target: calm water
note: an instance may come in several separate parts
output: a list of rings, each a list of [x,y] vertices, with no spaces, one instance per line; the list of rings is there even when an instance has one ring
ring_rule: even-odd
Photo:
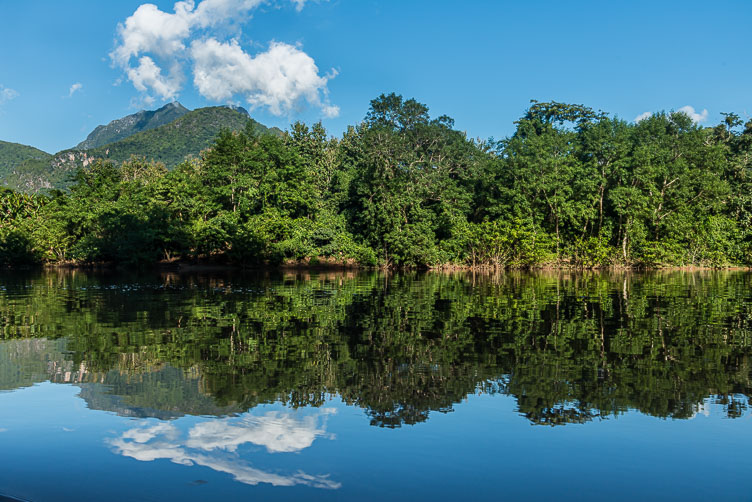
[[[197,276],[168,274],[134,275],[41,272],[0,276],[0,494],[33,501],[168,500],[752,500],[752,275],[743,273],[465,275],[419,274],[389,275],[347,273]]]

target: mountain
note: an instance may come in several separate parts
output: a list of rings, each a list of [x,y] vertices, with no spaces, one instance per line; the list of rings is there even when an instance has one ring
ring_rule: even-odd
[[[176,120],[190,111],[178,102],[172,102],[156,110],[150,111],[143,110],[131,115],[112,121],[108,124],[96,127],[83,142],[79,143],[75,148],[79,150],[88,150],[121,140],[134,134],[159,127]]]
[[[31,161],[49,161],[53,156],[33,147],[19,144],[0,141],[0,180],[12,174],[15,169],[24,162]]]
[[[201,108],[183,113],[179,108],[186,109],[175,103],[151,112],[141,112],[99,127],[110,128],[108,134],[121,134],[129,123],[132,132],[138,127],[146,126],[150,128],[136,132],[115,141],[91,148],[79,148],[90,140],[93,145],[105,135],[100,128],[95,129],[84,142],[77,147],[59,152],[53,156],[40,151],[45,157],[38,155],[23,159],[5,174],[0,173],[0,184],[26,192],[68,187],[73,174],[81,167],[86,167],[98,159],[109,160],[118,164],[135,156],[164,163],[167,168],[172,168],[190,156],[197,157],[201,151],[209,147],[222,129],[241,130],[249,121],[259,134],[283,134],[278,128],[268,128],[250,118],[247,111],[241,107],[225,106]],[[156,122],[167,119],[172,113],[181,115],[167,123],[153,127]],[[131,117],[143,117],[151,113],[146,121],[137,126]]]
[[[47,160],[37,159],[26,160],[15,166],[12,171],[7,174],[0,177],[0,185],[5,187],[24,192],[30,193],[57,188],[63,188],[68,185],[69,172],[55,172],[50,168],[53,157],[51,155]]]
[[[87,151],[88,158],[101,158],[120,163],[134,156],[141,156],[164,163],[169,170],[190,156],[196,156],[212,144],[222,129],[241,130],[250,119],[258,134],[269,133],[269,129],[250,118],[245,110],[240,111],[231,107],[220,106],[195,109],[172,122],[154,129],[137,133],[119,141]]]

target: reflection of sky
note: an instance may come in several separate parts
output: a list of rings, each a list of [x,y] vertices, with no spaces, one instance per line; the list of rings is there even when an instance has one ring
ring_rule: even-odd
[[[475,501],[575,499],[584,501],[685,500],[748,500],[752,457],[743,453],[752,449],[751,416],[736,420],[723,419],[725,406],[708,401],[709,416],[699,413],[694,420],[663,420],[629,411],[615,418],[566,427],[535,427],[516,413],[517,401],[507,396],[473,395],[450,414],[433,414],[427,422],[399,429],[372,428],[363,412],[334,398],[324,404],[338,411],[306,408],[290,409],[281,404],[260,405],[242,416],[217,419],[189,416],[169,421],[135,420],[109,412],[90,409],[78,396],[79,387],[46,383],[0,395],[0,437],[0,492],[28,501],[178,500],[182,502],[216,500],[362,501],[469,500]],[[327,440],[336,431],[336,441]]]
[[[276,486],[306,485],[319,488],[336,489],[342,485],[322,475],[310,475],[300,471],[289,475],[278,474],[256,469],[240,457],[237,450],[241,445],[250,444],[265,447],[269,453],[294,453],[310,447],[318,437],[333,439],[333,435],[327,434],[325,430],[327,416],[336,412],[333,408],[316,409],[314,413],[301,418],[290,412],[269,412],[261,416],[245,415],[241,417],[209,420],[195,425],[185,433],[174,423],[162,422],[155,425],[146,424],[127,430],[118,437],[107,441],[115,453],[144,462],[165,459],[177,464],[205,466],[216,471],[231,474],[236,481],[251,485],[266,483]]]

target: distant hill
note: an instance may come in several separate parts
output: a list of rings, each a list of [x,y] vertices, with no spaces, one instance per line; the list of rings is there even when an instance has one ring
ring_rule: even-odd
[[[194,110],[172,122],[152,130],[144,131],[107,145],[87,151],[89,157],[112,160],[118,163],[127,160],[133,156],[141,156],[164,163],[169,170],[190,156],[196,156],[213,143],[221,129],[239,130],[244,128],[249,119],[259,134],[269,133],[270,129],[251,119],[245,110],[228,107],[208,107]]]
[[[106,125],[100,125],[93,130],[84,141],[78,144],[74,149],[88,150],[121,140],[137,133],[159,127],[176,120],[190,111],[178,102],[172,102],[156,110],[150,111],[143,111],[112,121]]]
[[[9,142],[0,141],[0,180],[12,174],[15,169],[24,162],[31,161],[48,161],[52,159],[52,155],[33,147]]]
[[[71,149],[59,152],[53,156],[37,150],[43,155],[27,156],[5,173],[0,173],[0,184],[26,192],[34,192],[69,186],[71,178],[78,168],[87,166],[99,158],[119,163],[136,156],[164,163],[169,170],[190,156],[197,157],[201,151],[209,147],[222,129],[241,130],[249,120],[259,134],[283,134],[278,128],[268,128],[250,118],[246,110],[239,107],[223,106],[202,108],[182,113],[178,108],[186,109],[178,104],[172,104],[152,112],[138,112],[152,114],[142,125],[150,127],[113,142],[90,148],[78,148],[95,136],[101,138],[105,132],[97,133],[98,128],[90,134],[86,141]],[[162,125],[151,127],[157,121],[166,120],[172,113],[180,116]],[[108,127],[135,116],[146,117],[146,115],[135,114],[99,127]],[[108,134],[114,134],[116,128],[112,128]],[[132,124],[130,131],[137,127]]]
[[[63,188],[67,186],[70,172],[54,171],[51,167],[53,156],[45,160],[38,159],[26,160],[15,166],[13,170],[6,175],[0,176],[0,185],[19,191],[30,193],[57,188]]]

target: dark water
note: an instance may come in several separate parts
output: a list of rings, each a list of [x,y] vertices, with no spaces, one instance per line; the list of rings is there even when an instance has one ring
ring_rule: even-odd
[[[752,500],[752,275],[743,273],[465,275],[421,274],[390,275],[345,273],[193,276],[164,274],[132,275],[42,272],[0,277],[0,495],[35,501],[92,500]]]

